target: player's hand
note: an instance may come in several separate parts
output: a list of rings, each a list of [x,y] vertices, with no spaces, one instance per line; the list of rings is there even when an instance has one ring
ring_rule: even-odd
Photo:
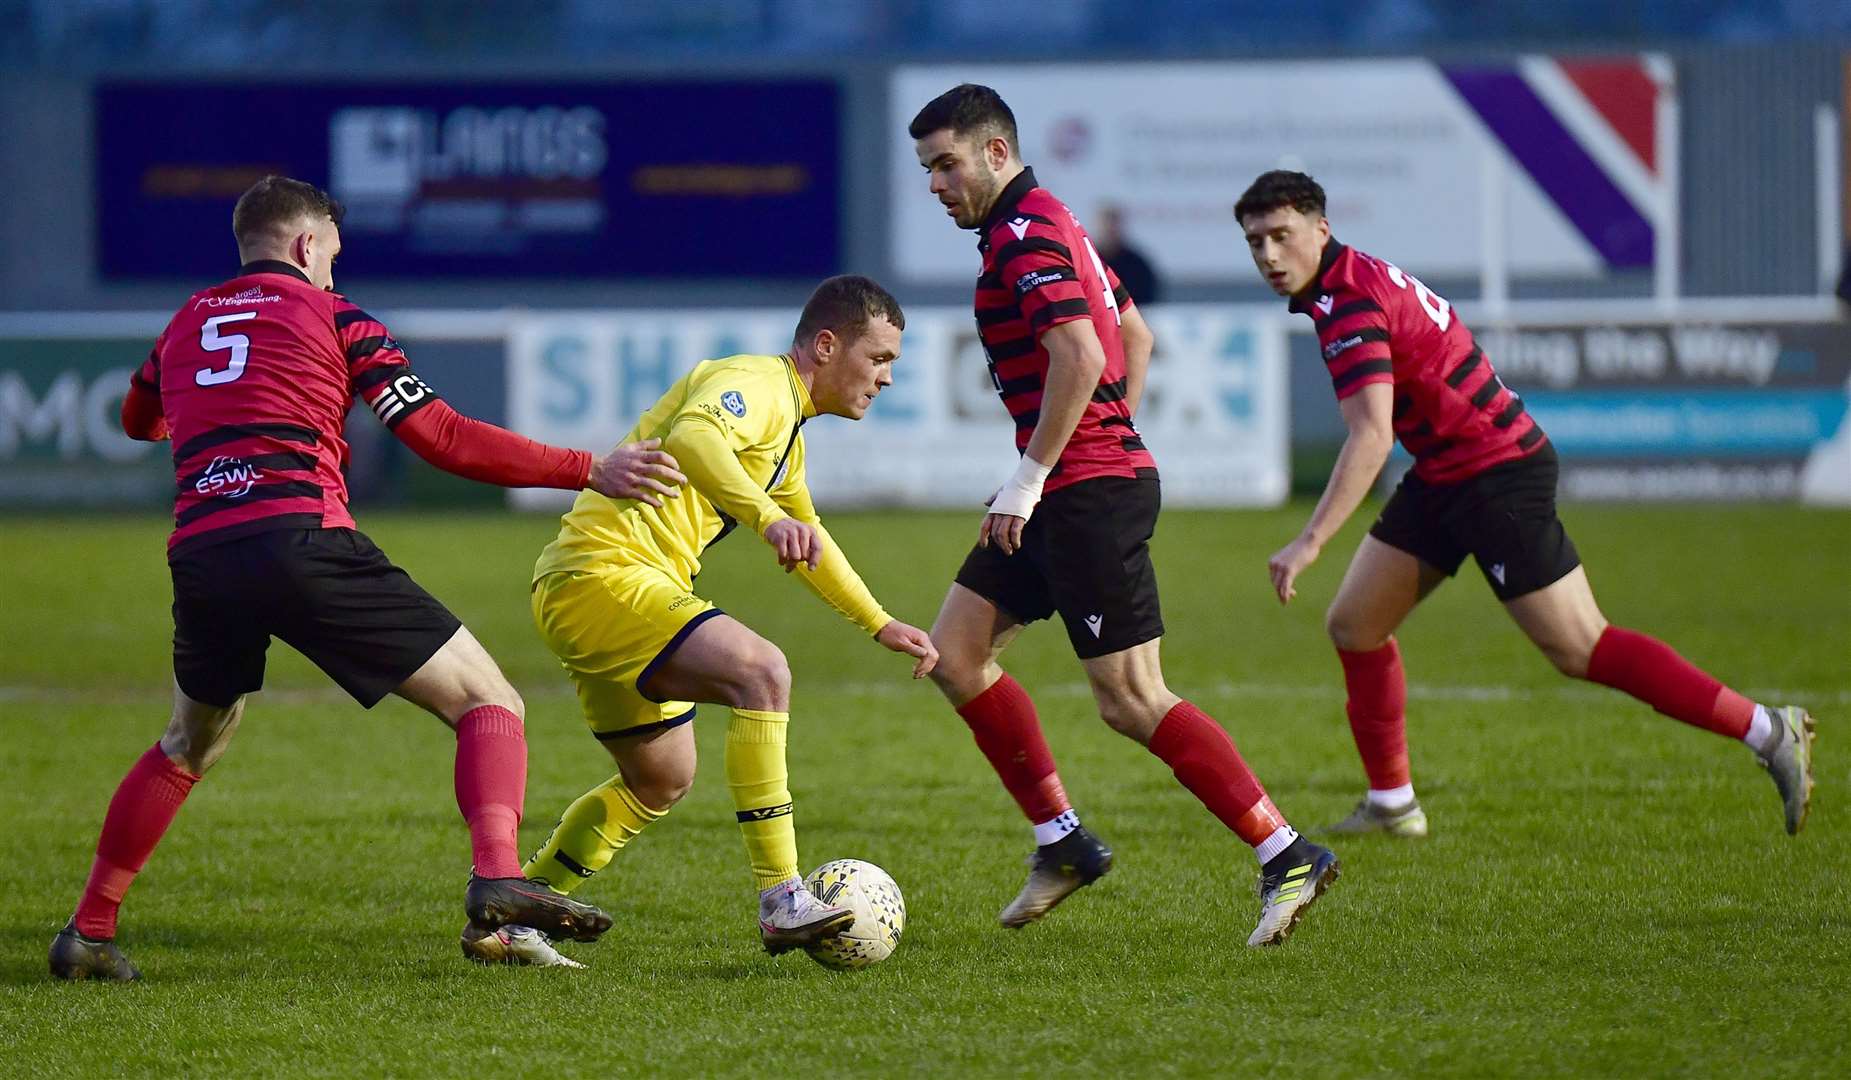
[[[617,499],[634,499],[655,507],[663,505],[659,496],[678,497],[677,488],[686,482],[686,477],[679,471],[676,458],[660,448],[661,439],[649,439],[636,443],[619,445],[593,463],[587,487],[604,495]]]
[[[813,573],[819,566],[823,551],[823,540],[814,526],[793,518],[783,518],[769,526],[764,533],[764,538],[778,554],[779,563],[788,574],[800,564],[806,565]]]
[[[912,673],[915,679],[923,678],[934,669],[939,658],[939,654],[928,633],[896,619],[889,622],[875,635],[876,641],[889,650],[918,658]]]
[[[1296,577],[1316,560],[1321,552],[1321,545],[1302,534],[1269,558],[1268,567],[1274,589],[1281,604],[1286,604],[1296,596],[1295,583]]]
[[[978,541],[979,547],[985,547],[994,542],[1005,555],[1011,555],[1021,548],[1021,541],[1027,518],[1008,514],[990,513],[983,520]]]

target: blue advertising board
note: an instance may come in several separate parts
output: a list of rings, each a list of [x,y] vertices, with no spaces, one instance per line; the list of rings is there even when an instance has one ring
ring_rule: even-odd
[[[222,276],[230,260],[229,213],[239,193],[266,173],[282,173],[326,187],[347,206],[341,277],[815,277],[835,272],[838,262],[838,101],[835,83],[824,80],[717,81],[713,80],[536,84],[100,83],[95,92],[97,259],[102,276],[118,279]]]

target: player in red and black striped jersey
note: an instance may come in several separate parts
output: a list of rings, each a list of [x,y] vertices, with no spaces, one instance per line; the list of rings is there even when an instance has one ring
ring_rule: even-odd
[[[1028,883],[1000,917],[1006,927],[1024,926],[1109,869],[1112,854],[1080,821],[1064,791],[1029,696],[996,662],[1021,625],[1059,613],[1107,724],[1149,748],[1229,828],[1254,848],[1263,868],[1264,900],[1250,945],[1278,944],[1338,872],[1334,854],[1302,838],[1286,823],[1219,724],[1165,686],[1158,656],[1163,623],[1149,549],[1160,502],[1156,468],[1133,423],[1154,341],[1149,328],[1074,216],[1021,162],[1014,116],[993,89],[965,83],[926,104],[908,127],[933,192],[957,226],[977,231],[982,266],[975,292],[975,317],[994,383],[1015,424],[1020,463],[996,495],[931,633],[942,659],[931,676],[970,727],[980,748],[1035,829],[1037,846]]]
[[[88,884],[73,919],[52,944],[51,970],[63,978],[131,979],[138,975],[113,942],[120,901],[196,781],[223,753],[242,716],[245,695],[260,688],[269,640],[278,636],[310,658],[367,708],[392,692],[427,709],[457,731],[455,795],[469,825],[475,864],[464,906],[486,933],[516,923],[590,941],[610,925],[605,914],[524,882],[514,842],[524,794],[526,758],[520,698],[467,628],[353,528],[344,484],[346,415],[356,396],[422,457],[451,472],[504,486],[591,487],[611,496],[655,501],[682,480],[673,460],[650,443],[621,446],[604,457],[548,446],[457,414],[415,373],[384,325],[331,290],[342,209],[323,192],[302,182],[269,176],[240,198],[232,219],[243,265],[234,279],[194,294],[174,316],[132,382],[121,413],[126,433],[142,440],[172,439],[177,488],[169,561],[174,587],[175,705],[167,731],[125,777],[109,807]]]
[[[1556,512],[1557,459],[1553,447],[1447,301],[1392,264],[1340,244],[1331,236],[1322,188],[1306,174],[1281,170],[1261,175],[1233,210],[1261,275],[1295,312],[1312,317],[1348,433],[1331,478],[1305,529],[1268,562],[1281,604],[1295,596],[1295,581],[1362,502],[1397,437],[1415,461],[1353,557],[1326,620],[1345,673],[1350,724],[1369,780],[1365,798],[1333,831],[1425,836],[1428,823],[1412,787],[1405,733],[1405,678],[1394,633],[1416,605],[1472,555],[1511,616],[1562,673],[1622,690],[1674,718],[1749,744],[1778,785],[1789,834],[1803,825],[1811,787],[1812,720],[1801,708],[1760,706],[1711,677],[1655,638],[1609,624],[1595,601],[1581,562]]]

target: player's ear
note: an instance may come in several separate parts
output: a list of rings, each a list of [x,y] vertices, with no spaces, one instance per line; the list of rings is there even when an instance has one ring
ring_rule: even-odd
[[[831,329],[825,328],[818,331],[812,342],[812,351],[817,364],[827,364],[833,358],[840,341],[837,335]]]

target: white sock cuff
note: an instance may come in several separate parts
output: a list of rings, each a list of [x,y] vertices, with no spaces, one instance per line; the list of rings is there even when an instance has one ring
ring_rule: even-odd
[[[1367,801],[1373,806],[1380,808],[1399,808],[1414,801],[1414,789],[1411,782],[1391,789],[1378,789],[1370,788],[1367,793]]]
[[[1743,742],[1759,754],[1775,733],[1774,721],[1770,712],[1765,706],[1757,704],[1747,731],[1742,738]]]
[[[1033,825],[1035,839],[1038,846],[1043,846],[1054,843],[1080,827],[1076,811],[1070,809],[1047,821]]]
[[[1262,866],[1287,848],[1297,839],[1299,834],[1289,825],[1281,825],[1255,848],[1255,854]]]

